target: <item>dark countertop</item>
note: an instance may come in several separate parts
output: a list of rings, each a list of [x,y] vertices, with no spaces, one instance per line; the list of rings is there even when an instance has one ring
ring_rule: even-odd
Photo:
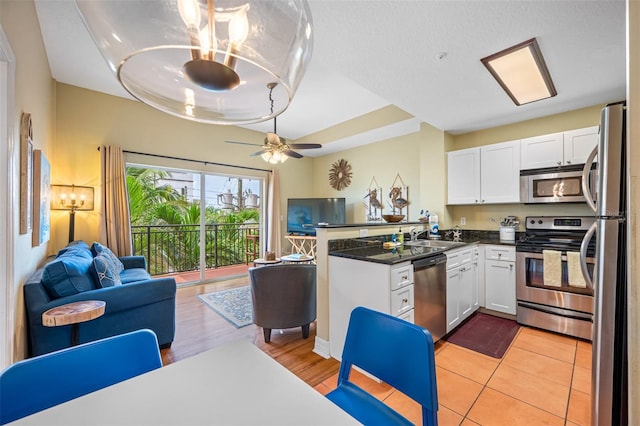
[[[390,240],[390,235],[383,236],[347,239],[329,241],[329,256],[342,257],[357,260],[391,265],[407,261],[412,261],[433,256],[451,249],[457,249],[465,246],[458,246],[446,249],[444,248],[412,246],[406,244],[392,249],[383,249],[383,243]],[[464,230],[461,241],[467,244],[491,244],[515,246],[516,241],[500,241],[498,231],[482,231]],[[446,236],[450,235],[450,231],[443,231],[444,241],[452,241]],[[407,242],[409,237],[407,233],[405,237]],[[516,239],[522,237],[521,232]]]

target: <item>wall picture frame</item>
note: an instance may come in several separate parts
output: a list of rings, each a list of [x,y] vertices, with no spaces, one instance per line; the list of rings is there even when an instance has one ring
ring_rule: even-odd
[[[38,246],[48,241],[50,237],[50,164],[43,154],[41,150],[34,150],[33,157],[33,218],[32,247]]]
[[[32,230],[33,182],[33,135],[31,117],[30,113],[22,113],[20,132],[20,211],[19,230],[20,234],[26,234]]]

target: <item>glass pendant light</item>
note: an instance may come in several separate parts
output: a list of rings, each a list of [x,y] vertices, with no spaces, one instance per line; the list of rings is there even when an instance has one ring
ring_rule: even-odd
[[[217,124],[248,124],[268,120],[283,112],[293,98],[312,53],[312,21],[309,7],[306,0],[139,0],[116,1],[109,0],[75,0],[78,8],[91,34],[110,67],[126,90],[137,99],[155,108],[173,115],[196,121]],[[265,101],[269,92],[268,83],[278,82],[272,91],[273,105]]]

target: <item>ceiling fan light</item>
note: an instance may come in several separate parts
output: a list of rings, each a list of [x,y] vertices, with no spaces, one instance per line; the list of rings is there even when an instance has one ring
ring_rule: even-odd
[[[109,0],[75,0],[81,15],[103,56],[124,88],[135,98],[166,113],[200,122],[237,125],[261,122],[273,118],[285,110],[293,98],[311,57],[313,41],[311,12],[306,0],[273,1],[255,0],[216,0],[213,10],[213,1],[185,0],[129,0],[125,2]],[[190,115],[185,112],[184,88],[193,89],[197,102]],[[274,105],[264,101],[270,93]],[[277,83],[271,93],[268,84]]]

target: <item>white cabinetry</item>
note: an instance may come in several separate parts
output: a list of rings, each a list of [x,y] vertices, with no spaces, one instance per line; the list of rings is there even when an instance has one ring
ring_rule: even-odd
[[[519,181],[520,161],[520,140],[448,152],[448,204],[516,203],[520,201]]]
[[[409,261],[394,265],[388,265],[344,258],[329,255],[329,312],[330,352],[332,356],[340,361],[351,311],[358,306],[363,306],[399,317],[410,322],[414,323],[414,299],[413,266]]]
[[[486,245],[485,250],[485,307],[492,310],[514,315],[516,314],[516,293],[515,252],[515,247],[498,245]]]
[[[446,252],[447,260],[446,301],[446,315],[447,323],[446,332],[448,333],[452,330],[479,308],[478,275],[478,264],[479,254],[477,245],[472,247],[466,247]]]
[[[522,139],[521,144],[521,169],[524,170],[578,164],[583,164],[590,153],[598,143],[599,135],[599,126],[592,127]]]

